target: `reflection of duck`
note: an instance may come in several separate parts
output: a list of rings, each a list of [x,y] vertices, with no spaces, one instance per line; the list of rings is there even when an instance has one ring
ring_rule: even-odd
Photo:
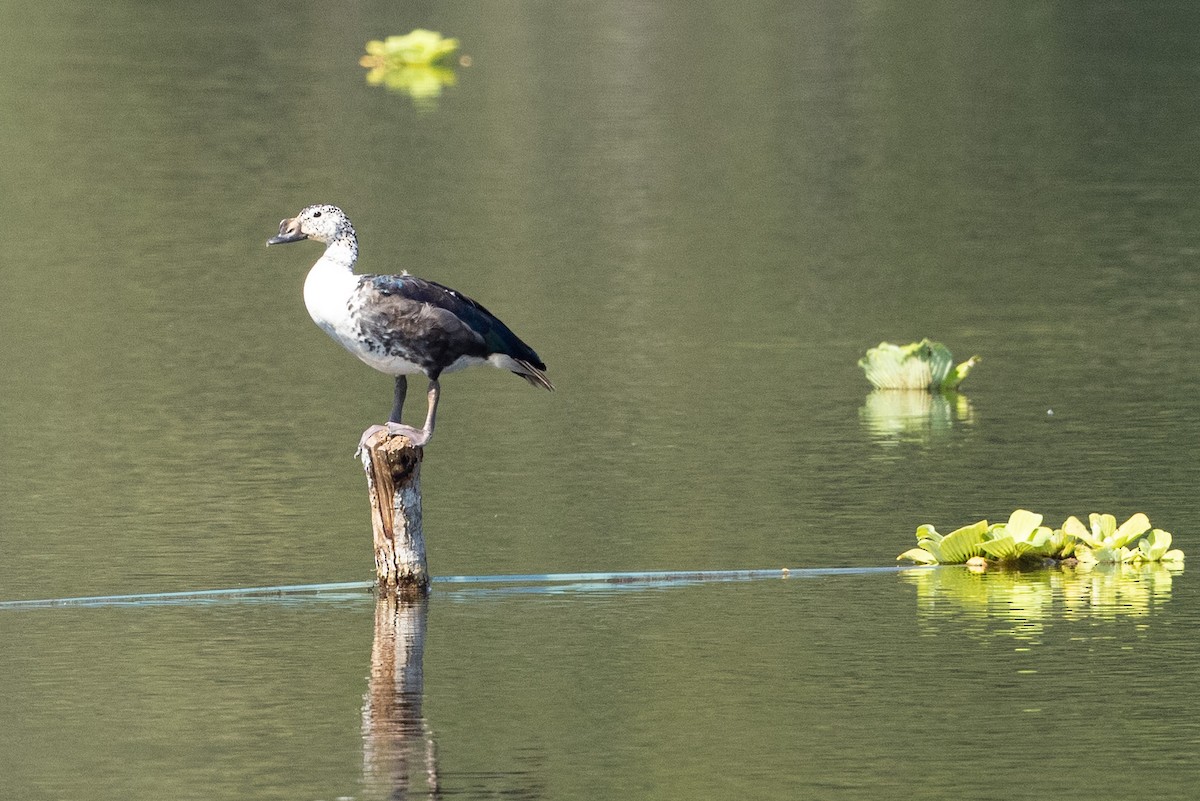
[[[311,239],[326,244],[326,251],[310,270],[304,286],[305,303],[314,321],[341,345],[370,366],[395,378],[394,404],[386,429],[409,438],[416,447],[425,445],[433,434],[441,374],[484,363],[512,371],[534,386],[554,390],[538,354],[479,303],[447,287],[403,273],[399,275],[358,275],[353,272],[358,253],[357,235],[343,210],[331,205],[311,205],[294,217],[280,222],[279,234],[266,241],[268,245]],[[420,373],[430,378],[427,416],[423,429],[399,425],[407,387],[406,375]],[[376,425],[363,435],[363,440],[380,428]]]

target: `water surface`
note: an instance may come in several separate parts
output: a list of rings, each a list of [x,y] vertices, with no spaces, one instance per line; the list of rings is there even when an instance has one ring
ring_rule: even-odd
[[[356,222],[366,272],[409,270],[476,296],[539,350],[560,390],[551,396],[492,370],[450,376],[423,476],[431,567],[436,575],[888,565],[920,522],[947,528],[1031,507],[1056,525],[1069,514],[1145,512],[1192,554],[1197,485],[1200,208],[1197,11],[1186,3],[995,3],[966,12],[952,3],[565,3],[265,8],[241,5],[1,3],[10,51],[0,72],[0,171],[7,236],[0,268],[0,600],[357,580],[371,577],[365,485],[351,454],[362,430],[388,413],[391,383],[343,353],[308,321],[299,292],[317,246],[264,249],[279,219],[314,201],[340,203]],[[1187,572],[1140,615],[1074,613],[1068,587],[1042,587],[1035,622],[1015,622],[994,606],[933,602],[909,577],[876,575],[601,593],[436,594],[429,604],[422,705],[446,791],[469,797],[1126,797],[1129,790],[1176,798],[1195,779],[1190,632],[1200,610]],[[373,602],[365,598],[294,603],[6,611],[0,775],[19,798],[335,798],[379,791],[364,763],[362,708],[371,673]],[[926,336],[984,360],[952,405],[879,401],[853,363],[871,345]],[[457,36],[472,59],[431,110],[366,82],[357,61],[367,40],[422,26]],[[1009,632],[1039,626],[1037,644]]]

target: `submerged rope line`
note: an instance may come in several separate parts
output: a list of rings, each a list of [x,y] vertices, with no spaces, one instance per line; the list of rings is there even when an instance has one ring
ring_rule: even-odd
[[[484,576],[457,576],[434,578],[432,583],[461,584],[540,583],[583,582],[608,583],[716,581],[727,581],[831,575],[862,574],[877,572],[893,572],[906,567],[902,566],[879,567],[778,569],[638,571],[627,572],[534,574],[515,574]]]
[[[368,591],[374,587],[374,581],[356,582],[240,588],[111,595],[71,597],[48,599],[0,601],[0,609],[28,607],[115,605],[153,602],[163,603],[197,601],[212,599],[246,597],[264,597],[332,592]]]
[[[811,578],[824,576],[884,573],[913,568],[906,566],[883,567],[723,570],[532,574],[514,574],[483,576],[453,576],[432,578],[433,585],[554,585],[567,584],[595,586],[632,584],[645,585],[687,584],[691,583],[791,578]],[[358,595],[375,589],[374,580],[336,583],[285,585],[242,588],[202,590],[0,601],[0,609],[33,608],[68,606],[99,606],[157,604],[180,604],[225,599],[266,599],[285,596],[335,594]]]

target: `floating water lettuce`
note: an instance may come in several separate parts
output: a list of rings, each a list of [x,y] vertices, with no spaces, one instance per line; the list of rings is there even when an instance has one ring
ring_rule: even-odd
[[[445,86],[454,86],[456,79],[452,59],[459,47],[458,39],[444,37],[438,32],[417,28],[405,36],[390,36],[383,40],[372,40],[365,44],[366,54],[360,60],[360,65],[369,69],[366,78],[369,85],[383,85],[390,89],[408,94],[421,108],[430,108]]]
[[[1150,536],[1139,541],[1137,553],[1132,561],[1163,562],[1182,562],[1184,558],[1183,552],[1178,549],[1169,549],[1172,542],[1172,535],[1168,532],[1158,529],[1151,530]]]
[[[361,62],[363,66],[395,66],[404,65],[421,66],[448,65],[450,59],[460,46],[457,39],[444,37],[438,32],[422,29],[416,29],[406,35],[401,36],[393,35],[382,41],[374,40],[367,42],[365,47],[368,55]],[[372,63],[367,63],[367,59],[373,59]]]
[[[879,346],[870,349],[858,363],[865,373],[868,380],[878,389],[924,389],[932,391],[944,391],[956,389],[980,360],[980,356],[975,356],[955,366],[950,350],[944,344],[924,339],[919,342],[903,346],[882,342]]]
[[[1007,523],[991,527],[983,549],[987,555],[998,561],[1009,562],[1030,558],[1066,559],[1072,556],[1077,542],[1062,529],[1054,529],[1041,525],[1044,516],[1023,510],[1018,510],[1011,515]]]
[[[1160,529],[1152,529],[1148,518],[1143,514],[1137,514],[1118,527],[1112,515],[1099,515],[1094,513],[1089,516],[1090,529],[1084,527],[1077,518],[1071,517],[1064,524],[1064,530],[1069,530],[1079,541],[1073,554],[1080,562],[1109,562],[1126,563],[1147,562],[1182,563],[1184,556],[1181,550],[1171,549],[1172,535]],[[1149,535],[1138,541],[1135,547],[1127,547],[1149,530]]]
[[[941,535],[930,525],[922,525],[917,529],[918,547],[901,554],[897,559],[908,559],[921,564],[935,564],[942,563],[951,564],[964,563],[973,557],[982,555],[984,536],[987,530],[987,521],[980,521],[975,524],[961,528],[945,536]]]
[[[1073,558],[1084,564],[1154,562],[1181,565],[1184,559],[1183,551],[1170,549],[1172,538],[1170,532],[1152,528],[1146,515],[1138,512],[1118,527],[1113,515],[1090,514],[1090,529],[1074,516],[1069,517],[1059,529],[1042,526],[1043,516],[1026,510],[1017,509],[1006,523],[989,524],[984,520],[942,536],[929,524],[917,528],[918,547],[902,553],[897,559],[906,559],[921,564],[960,564],[982,557],[1005,564],[1016,564],[1047,559],[1058,560]],[[1134,548],[1128,546],[1148,531],[1149,535],[1139,540]]]

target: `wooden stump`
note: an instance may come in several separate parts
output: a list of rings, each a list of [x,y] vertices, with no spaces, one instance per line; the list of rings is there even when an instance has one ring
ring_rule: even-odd
[[[366,474],[371,505],[375,560],[378,587],[381,595],[395,593],[405,598],[420,598],[428,594],[430,580],[428,572],[423,532],[420,484],[420,467],[424,449],[412,446],[406,437],[389,433],[381,428],[366,439],[359,454]]]

